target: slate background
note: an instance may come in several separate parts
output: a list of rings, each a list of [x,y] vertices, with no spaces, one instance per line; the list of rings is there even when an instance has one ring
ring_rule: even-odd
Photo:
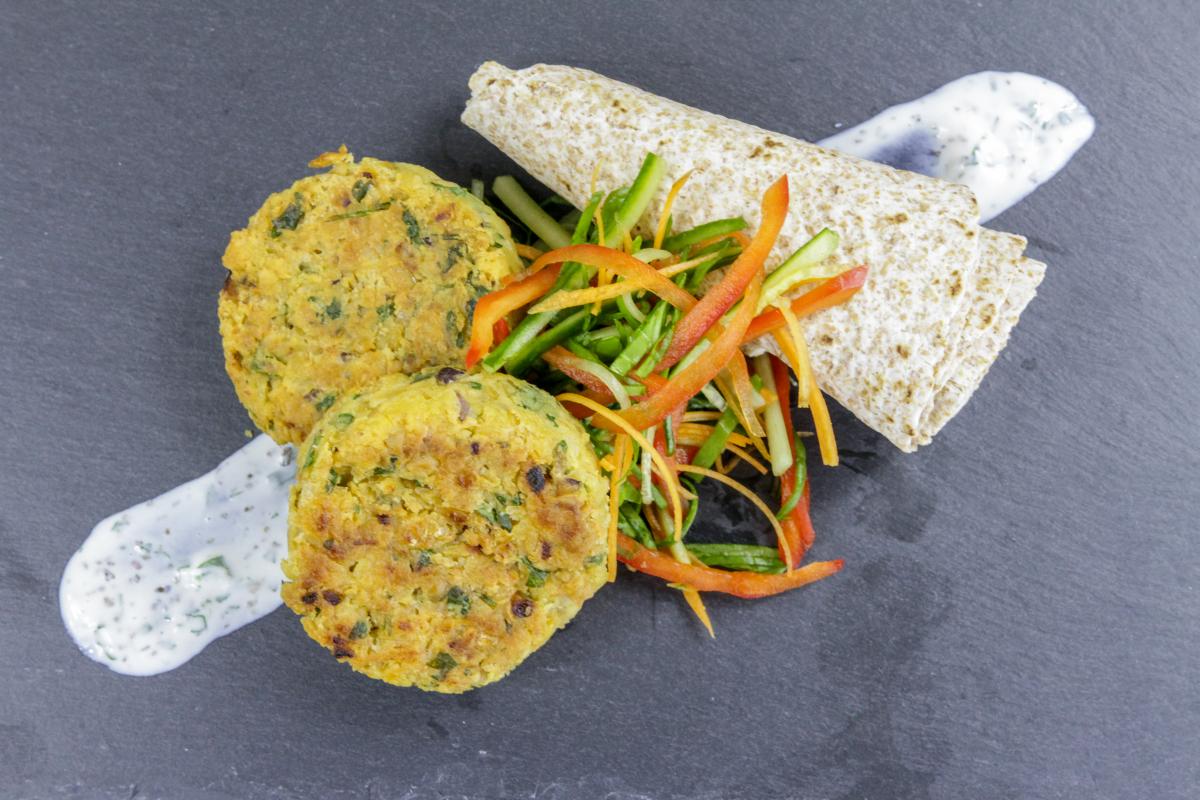
[[[800,4],[585,3],[221,5],[9,2],[0,4],[0,680],[0,796],[107,798],[577,798],[1086,798],[1195,797],[1200,780],[1200,546],[1197,542],[1200,358],[1198,10],[1192,3],[1010,3],[924,2]],[[978,395],[931,447],[906,457],[841,413],[847,468],[816,477],[817,557],[847,557],[845,573],[803,592],[754,604],[712,600],[719,638],[709,642],[670,591],[628,576],[590,602],[576,622],[501,684],[455,699],[395,689],[352,674],[311,644],[286,610],[220,641],[182,669],[156,678],[120,678],[78,654],[60,624],[55,593],[63,564],[97,519],[199,474],[241,445],[247,421],[223,372],[214,309],[224,242],[265,196],[304,173],[305,160],[344,141],[357,153],[422,163],[452,180],[509,169],[503,157],[457,122],[471,69],[489,57],[517,67],[540,60],[584,65],[683,101],[806,138],[818,138],[973,70],[1018,69],[1045,75],[1073,89],[1100,119],[1096,136],[1060,176],[993,224],[1029,235],[1032,254],[1051,263],[1043,289]],[[737,515],[708,527],[741,526]]]

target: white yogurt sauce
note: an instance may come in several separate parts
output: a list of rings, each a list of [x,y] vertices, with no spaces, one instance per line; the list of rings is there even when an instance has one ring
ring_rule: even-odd
[[[205,475],[100,522],[67,564],[60,586],[60,608],[69,633],[84,653],[119,673],[148,676],[179,667],[215,639],[268,614],[280,605],[281,561],[286,552],[286,527],[289,491],[295,472],[291,448],[278,446],[266,436],[259,436]]]
[[[100,522],[67,565],[60,587],[60,606],[67,629],[84,653],[117,672],[134,675],[156,675],[182,665],[215,639],[270,613],[280,605],[281,559],[285,555],[288,500],[295,469],[290,448],[277,446],[267,436],[259,436],[208,474]],[[890,108],[868,121],[822,141],[822,145],[857,156],[968,185],[978,196],[985,221],[1011,206],[1055,174],[1093,133],[1094,119],[1069,91],[1047,80],[1022,73],[982,72],[956,80],[920,99]]]
[[[1046,79],[1024,73],[986,71],[962,77],[916,100],[889,108],[869,120],[821,141],[820,145],[852,155],[969,186],[979,200],[982,221],[988,221],[1016,203],[1056,174],[1094,133],[1094,118],[1070,91]]]

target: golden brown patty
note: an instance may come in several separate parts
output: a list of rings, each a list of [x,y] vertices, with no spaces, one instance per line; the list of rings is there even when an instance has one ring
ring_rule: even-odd
[[[231,273],[219,297],[219,316],[227,370],[254,423],[280,443],[302,442],[319,416],[344,392],[392,372],[412,372],[434,364],[462,364],[474,301],[521,267],[505,223],[470,193],[421,167],[366,158],[356,164],[350,154],[323,155],[313,164],[332,165],[328,172],[299,180],[289,189],[271,196],[243,229],[232,234],[223,262]]]
[[[461,692],[502,678],[567,622],[606,579],[607,490],[584,428],[549,395],[526,383],[501,374],[465,374],[449,367],[407,376],[392,375],[332,406],[301,449],[298,479],[292,493],[283,599],[299,615],[308,634],[358,671],[387,682],[443,692]]]

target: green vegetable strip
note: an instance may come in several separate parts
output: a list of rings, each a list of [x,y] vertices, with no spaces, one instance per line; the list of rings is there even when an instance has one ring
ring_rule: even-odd
[[[730,435],[738,425],[737,417],[733,410],[726,408],[714,426],[713,431],[705,440],[697,451],[692,461],[694,465],[705,468],[711,468],[719,455],[724,449]]]
[[[479,179],[472,179],[471,184],[471,193],[480,200],[484,200],[484,192],[485,190],[483,181]]]
[[[624,198],[614,218],[614,225],[612,229],[606,229],[605,235],[606,239],[605,244],[611,247],[619,246],[626,232],[631,231],[644,214],[657,190],[665,172],[666,166],[662,159],[653,153],[647,153],[639,172]]]
[[[708,566],[732,570],[747,570],[757,572],[775,574],[785,572],[786,566],[779,556],[776,548],[758,545],[740,544],[689,544],[686,549],[697,559]]]
[[[496,195],[522,223],[553,248],[564,247],[570,243],[570,238],[556,220],[537,204],[512,176],[501,176],[496,178],[493,184],[493,191]]]
[[[799,282],[811,277],[813,269],[829,258],[838,248],[839,236],[826,227],[801,247],[766,277],[763,284],[758,306],[758,311],[775,304]]]
[[[796,458],[796,481],[792,493],[776,514],[776,518],[782,521],[788,516],[800,501],[807,476],[806,457],[806,451],[799,435],[797,434],[794,441]]]
[[[667,416],[664,421],[664,435],[667,455],[673,456],[675,452],[676,446],[675,434],[672,416]]]
[[[593,223],[596,209],[604,196],[602,192],[595,192],[592,196],[582,212],[573,232],[571,239],[571,244],[583,244],[588,242],[590,228]]]
[[[792,466],[792,443],[788,435],[782,410],[778,401],[767,405],[764,414],[764,420],[772,471],[775,476],[780,476]],[[756,376],[763,382],[764,386],[778,396],[769,356],[764,354],[753,358],[753,364]]]
[[[545,352],[579,331],[590,315],[590,309],[582,309],[567,317],[553,327],[537,335],[519,350],[514,350],[507,359],[506,370],[515,376],[520,376]]]
[[[635,331],[628,344],[610,366],[611,370],[619,375],[625,375],[639,362],[659,337],[669,304],[660,302]]]
[[[629,293],[618,296],[617,301],[618,306],[628,322],[632,324],[637,324],[642,322],[646,319],[646,314],[640,310],[632,296],[633,293]]]
[[[736,217],[709,222],[667,238],[662,244],[663,248],[672,252],[677,252],[686,247],[712,237],[731,233],[745,229],[748,225],[742,217]]]

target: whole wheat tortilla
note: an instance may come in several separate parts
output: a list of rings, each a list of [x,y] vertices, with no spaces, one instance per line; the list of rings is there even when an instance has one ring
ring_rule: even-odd
[[[869,265],[867,283],[851,302],[810,317],[804,325],[819,386],[859,418],[907,452],[926,442],[979,382],[956,372],[981,359],[991,362],[994,337],[983,337],[967,323],[981,318],[981,307],[1002,305],[1008,278],[1000,262],[980,269],[980,252],[1020,255],[1025,241],[999,233],[984,247],[975,198],[968,188],[850,157],[799,140],[679,104],[582,69],[540,64],[517,72],[488,61],[469,79],[472,95],[461,118],[547,186],[580,208],[587,202],[594,167],[598,172],[598,187],[613,188],[631,182],[647,150],[665,159],[672,179],[690,169],[695,173],[673,207],[673,225],[679,231],[713,219],[742,215],[755,226],[762,192],[784,172],[789,176],[791,210],[768,265],[778,262],[825,226],[842,237],[838,260]],[[669,181],[663,184],[645,224],[653,227]]]

